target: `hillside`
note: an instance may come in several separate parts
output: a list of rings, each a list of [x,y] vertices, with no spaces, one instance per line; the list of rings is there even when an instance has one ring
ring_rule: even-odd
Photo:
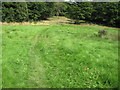
[[[117,41],[118,33],[118,28],[113,28],[109,27],[83,23],[79,25],[74,25],[69,23],[70,19],[63,17],[54,17],[44,21],[31,23],[3,23],[2,30],[2,34],[3,41],[2,45],[3,59],[2,76],[3,74],[3,88],[42,88],[79,88],[116,88],[118,85],[118,48],[118,39]],[[103,29],[107,30],[107,35],[102,38],[98,37],[98,31]]]

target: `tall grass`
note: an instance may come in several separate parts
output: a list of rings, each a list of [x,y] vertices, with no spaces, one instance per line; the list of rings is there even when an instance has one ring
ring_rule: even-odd
[[[34,88],[40,87],[63,88],[114,88],[118,86],[118,43],[117,39],[115,39],[110,35],[117,35],[118,30],[114,28],[107,28],[108,33],[110,37],[104,38],[100,38],[95,35],[94,34],[98,32],[100,29],[104,29],[104,27],[92,26],[79,26],[65,25],[61,25],[57,24],[59,25],[41,26],[19,25],[14,26],[10,25],[4,25],[3,28],[3,46],[2,44],[3,52],[3,87],[11,88],[12,87],[20,88],[25,87],[36,87]]]

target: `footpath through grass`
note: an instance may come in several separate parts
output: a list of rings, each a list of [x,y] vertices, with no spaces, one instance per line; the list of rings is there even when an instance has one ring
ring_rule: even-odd
[[[44,87],[57,88],[95,88],[113,88],[118,86],[118,42],[116,39],[116,37],[118,30],[114,28],[107,28],[109,35],[105,38],[100,38],[95,35],[100,29],[104,29],[104,27],[92,26],[79,26],[69,25],[57,24],[55,25],[46,26],[42,26],[36,25],[38,26],[30,25],[3,25],[3,41],[2,45],[3,51],[3,88],[27,88],[25,87],[32,88]]]

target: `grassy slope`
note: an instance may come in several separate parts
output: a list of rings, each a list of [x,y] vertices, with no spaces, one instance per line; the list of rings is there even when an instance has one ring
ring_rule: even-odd
[[[99,38],[94,35],[94,33],[97,33],[99,29],[104,29],[104,27],[92,26],[77,26],[65,25],[61,25],[57,24],[59,25],[41,26],[19,25],[18,26],[6,25],[3,26],[3,46],[2,44],[3,52],[3,87],[20,87],[18,88],[25,87],[56,87],[60,88],[65,87],[77,87],[81,88],[96,87],[117,87],[118,73],[117,69],[118,65],[117,66],[118,58],[118,43],[113,37],[113,39],[109,39]],[[117,29],[111,28],[107,28],[109,34],[112,33],[117,34]]]

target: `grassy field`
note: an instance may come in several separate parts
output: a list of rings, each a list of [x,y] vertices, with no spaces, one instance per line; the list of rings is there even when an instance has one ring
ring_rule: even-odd
[[[2,33],[3,41],[2,45],[3,59],[3,65],[2,70],[3,78],[2,83],[3,81],[3,88],[39,88],[41,87],[46,88],[44,87],[53,88],[86,88],[114,88],[118,86],[118,42],[117,37],[118,29],[116,28],[112,28],[95,25],[70,25],[58,24],[55,24],[51,25],[45,25],[47,26],[41,25],[3,25],[2,28]],[[106,37],[102,38],[96,36],[96,35],[100,29],[105,29],[108,31],[108,35]]]

